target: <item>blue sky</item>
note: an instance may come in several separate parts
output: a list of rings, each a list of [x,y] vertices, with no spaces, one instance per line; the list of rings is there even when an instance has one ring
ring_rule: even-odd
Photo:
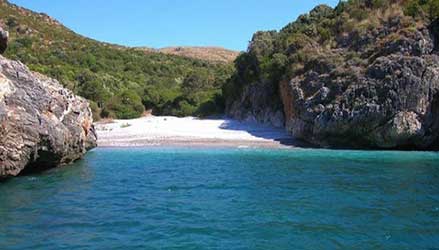
[[[297,16],[310,10],[315,6],[322,3],[335,6],[340,0],[302,1],[298,0],[145,0],[9,0],[11,2],[38,12],[44,12],[57,19],[79,34],[99,40],[129,46],[145,46],[157,48],[169,46],[219,46],[236,50],[245,50],[254,31],[279,29],[297,18]]]

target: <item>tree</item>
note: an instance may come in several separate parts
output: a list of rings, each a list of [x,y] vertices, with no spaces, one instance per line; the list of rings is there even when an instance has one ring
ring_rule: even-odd
[[[125,90],[112,97],[108,102],[106,108],[106,112],[109,114],[114,113],[115,117],[121,119],[131,119],[139,117],[143,114],[144,110],[144,106],[143,106],[141,98],[132,90]]]
[[[405,8],[405,14],[415,17],[424,16],[429,18],[431,22],[433,22],[437,19],[439,18],[439,0],[411,0],[406,3]]]
[[[106,100],[109,98],[110,94],[104,87],[102,81],[98,79],[96,75],[91,72],[92,71],[85,70],[76,77],[76,79],[78,84],[75,90],[77,93],[85,98],[96,102],[99,107],[102,107]]]
[[[203,72],[196,72],[198,73],[193,73],[186,77],[183,81],[182,86],[182,90],[183,94],[187,96],[191,96],[194,93],[204,89],[205,87],[210,85],[210,80],[208,74],[207,74]]]
[[[428,7],[429,11],[429,16],[431,21],[436,21],[434,20],[439,19],[439,0],[430,0],[429,3]]]

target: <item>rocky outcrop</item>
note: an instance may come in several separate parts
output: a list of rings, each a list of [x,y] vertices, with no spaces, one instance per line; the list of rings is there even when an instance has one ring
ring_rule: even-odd
[[[439,132],[438,100],[439,94],[439,58],[434,49],[434,36],[427,27],[422,27],[415,31],[404,33],[399,32],[397,36],[381,45],[370,47],[371,42],[381,40],[369,34],[359,40],[370,41],[361,45],[349,43],[341,45],[332,53],[343,53],[347,46],[357,46],[356,49],[365,53],[370,50],[376,53],[366,68],[349,61],[336,65],[329,59],[330,55],[315,60],[304,74],[294,77],[291,81],[280,84],[286,119],[286,129],[296,137],[321,146],[353,147],[357,148],[412,149],[428,149],[437,147]],[[397,32],[399,23],[395,21],[392,25],[386,26],[387,31]],[[375,34],[386,34],[384,29]]]
[[[64,88],[56,81],[39,74],[32,72],[20,62],[12,61],[0,56],[0,179],[15,176],[20,174],[43,170],[70,163],[82,157],[86,151],[96,146],[96,135],[92,122],[92,114],[87,101],[80,97],[76,96],[70,91]]]
[[[245,86],[239,99],[231,101],[232,102],[226,105],[227,109],[226,111],[227,115],[240,120],[261,123],[280,128],[284,127],[284,115],[282,111],[282,105],[276,89],[271,88],[269,84],[260,83],[257,83]]]
[[[439,19],[426,18],[426,13],[417,16],[409,15],[404,1],[380,1],[380,5],[372,1],[341,1],[335,10],[327,6],[319,6],[309,13],[301,16],[279,32],[257,33],[250,44],[248,52],[238,58],[236,65],[236,74],[227,88],[239,93],[227,99],[227,109],[230,115],[242,119],[255,116],[257,121],[271,121],[269,117],[280,109],[284,115],[286,128],[292,136],[322,147],[385,149],[439,149]],[[265,82],[270,82],[262,88],[253,82]],[[279,94],[274,94],[266,89],[279,89]],[[429,0],[422,4],[429,4]]]

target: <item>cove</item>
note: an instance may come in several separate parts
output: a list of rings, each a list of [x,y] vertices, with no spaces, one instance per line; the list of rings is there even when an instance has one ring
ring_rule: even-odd
[[[0,249],[197,249],[414,249],[437,249],[439,242],[439,154],[431,152],[365,151],[341,151],[314,149],[242,149],[222,148],[157,148],[132,149],[100,148],[92,151],[82,160],[70,166],[51,170],[42,174],[18,177],[0,184]]]

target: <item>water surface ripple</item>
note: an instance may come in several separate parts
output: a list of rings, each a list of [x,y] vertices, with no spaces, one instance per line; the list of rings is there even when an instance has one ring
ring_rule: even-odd
[[[0,249],[231,249],[396,249],[439,249],[439,154],[423,152],[390,152],[311,150],[213,149],[140,148],[136,149],[100,149],[90,152],[83,160],[68,167],[52,170],[39,175],[20,177],[0,184]]]

